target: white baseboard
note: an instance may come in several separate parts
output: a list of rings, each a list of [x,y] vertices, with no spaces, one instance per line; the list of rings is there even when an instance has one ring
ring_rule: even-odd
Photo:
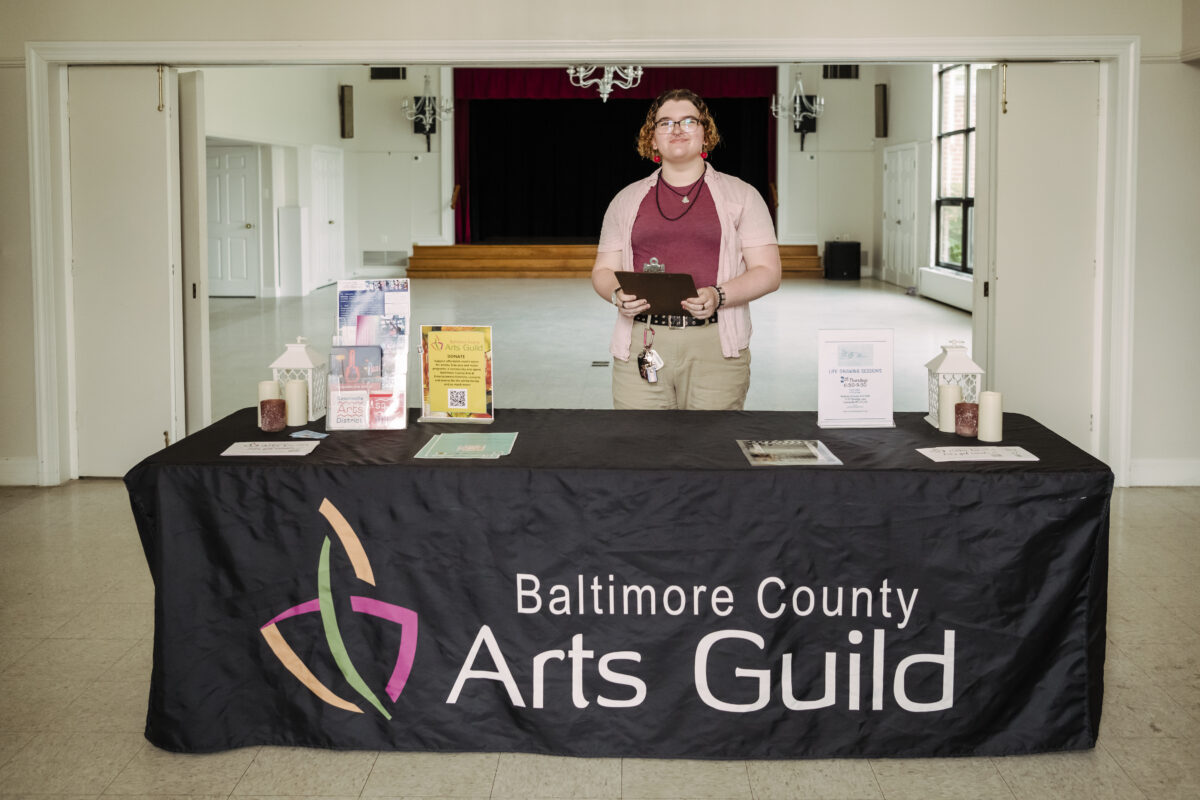
[[[918,282],[920,295],[942,302],[969,312],[973,311],[973,277],[948,270],[929,268],[920,268]]]
[[[37,458],[0,458],[0,485],[9,486],[33,486],[38,485],[38,465]]]
[[[1129,486],[1200,486],[1200,459],[1135,459],[1131,460],[1129,474]]]

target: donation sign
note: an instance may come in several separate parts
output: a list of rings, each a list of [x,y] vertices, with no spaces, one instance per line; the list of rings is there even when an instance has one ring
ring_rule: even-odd
[[[423,410],[421,421],[491,422],[493,418],[491,326],[423,326],[421,330],[421,344],[423,391]]]

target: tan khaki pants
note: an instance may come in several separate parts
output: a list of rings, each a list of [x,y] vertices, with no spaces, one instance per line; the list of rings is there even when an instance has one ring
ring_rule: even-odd
[[[727,358],[722,355],[717,324],[678,329],[655,325],[652,346],[665,361],[656,383],[649,383],[640,376],[636,358],[643,348],[643,336],[647,327],[646,323],[634,322],[630,358],[626,361],[613,358],[613,403],[615,409],[742,410],[749,386],[751,357],[749,348],[742,350],[737,358]]]

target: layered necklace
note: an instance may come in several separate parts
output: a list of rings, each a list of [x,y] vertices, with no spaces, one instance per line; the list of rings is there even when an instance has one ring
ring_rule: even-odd
[[[681,191],[666,183],[660,171],[659,179],[655,185],[655,195],[656,205],[662,218],[668,221],[678,221],[692,209],[693,191],[697,198],[703,186],[703,181],[707,171],[707,163],[705,163],[701,176],[692,184],[683,191]],[[680,197],[684,207],[682,212],[674,217],[667,216],[662,209],[658,188],[665,184],[670,191]]]

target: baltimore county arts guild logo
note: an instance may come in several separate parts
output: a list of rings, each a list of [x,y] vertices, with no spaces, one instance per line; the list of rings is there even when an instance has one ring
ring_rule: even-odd
[[[317,579],[317,597],[287,609],[262,626],[261,633],[282,665],[318,698],[335,707],[358,713],[364,713],[359,705],[338,695],[318,679],[289,645],[278,629],[278,624],[285,619],[311,613],[319,613],[328,647],[338,669],[349,686],[388,720],[392,717],[352,663],[339,628],[331,586],[330,571],[331,539],[326,535],[319,556]],[[412,610],[371,598],[352,595],[350,601],[352,611],[396,623],[401,626],[401,637],[396,662],[384,691],[394,704],[399,697],[409,677],[415,656],[419,616]],[[328,499],[324,499],[319,510],[332,527],[352,565],[356,578],[373,587],[375,583],[373,572],[361,543],[350,525]]]

